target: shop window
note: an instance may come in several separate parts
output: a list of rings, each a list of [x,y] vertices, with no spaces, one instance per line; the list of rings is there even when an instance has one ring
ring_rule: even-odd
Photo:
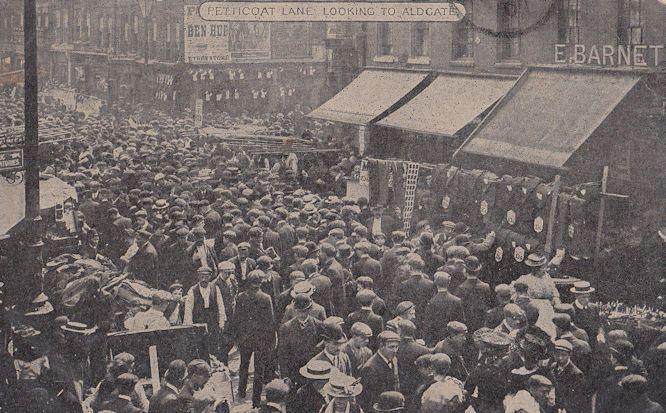
[[[430,39],[429,24],[425,22],[417,22],[412,24],[411,43],[411,56],[413,57],[430,56]]]
[[[635,45],[644,43],[643,34],[645,23],[645,19],[644,0],[622,0],[621,3],[620,14],[618,28],[618,33],[619,43],[625,45]]]
[[[498,56],[500,61],[518,60],[520,58],[521,46],[521,36],[517,34],[520,27],[520,6],[524,3],[520,0],[500,0],[498,3],[498,28],[500,32],[506,34],[498,39]]]
[[[474,48],[475,32],[472,25],[473,19],[473,4],[472,0],[468,0],[464,1],[458,1],[465,7],[465,17],[462,21],[454,23],[453,34],[453,46],[452,55],[454,60],[473,59],[474,55]]]
[[[377,28],[377,32],[378,54],[383,56],[392,54],[391,33],[390,27],[388,23],[378,23]]]
[[[559,22],[558,39],[560,44],[576,44],[580,43],[580,12],[581,14],[580,4],[582,0],[561,0],[560,17]]]

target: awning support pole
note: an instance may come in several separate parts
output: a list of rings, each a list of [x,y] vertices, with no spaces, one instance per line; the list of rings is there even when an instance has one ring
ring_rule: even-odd
[[[551,204],[549,212],[548,224],[547,231],[545,247],[544,248],[547,253],[551,253],[552,249],[553,231],[555,222],[556,210],[558,202],[559,191],[561,186],[561,179],[560,175],[555,175],[553,190],[551,194]]]

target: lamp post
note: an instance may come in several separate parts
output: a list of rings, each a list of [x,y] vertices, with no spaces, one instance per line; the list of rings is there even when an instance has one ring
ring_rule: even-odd
[[[24,101],[25,133],[24,147],[25,177],[25,232],[21,242],[24,253],[22,260],[24,264],[23,278],[20,282],[25,286],[25,298],[29,300],[35,298],[33,294],[41,290],[42,249],[40,203],[38,120],[38,86],[37,53],[37,27],[36,0],[24,0]]]
[[[137,0],[142,14],[144,25],[144,64],[147,65],[148,63],[148,46],[149,42],[148,35],[148,20],[151,14],[152,4],[153,6],[153,0]]]

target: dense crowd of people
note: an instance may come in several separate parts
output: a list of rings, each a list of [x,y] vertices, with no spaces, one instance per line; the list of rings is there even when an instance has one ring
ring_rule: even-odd
[[[13,412],[197,412],[229,409],[230,405],[198,394],[217,370],[226,368],[234,346],[241,357],[236,397],[245,400],[253,361],[251,405],[260,412],[302,413],[383,412],[437,413],[446,412],[663,412],[666,347],[663,332],[656,341],[638,349],[627,331],[608,328],[592,300],[595,289],[588,281],[578,281],[567,292],[575,298],[565,303],[550,276],[559,259],[534,250],[525,258],[523,275],[508,284],[487,280],[480,256],[492,246],[496,233],[470,234],[469,223],[445,221],[432,226],[424,209],[413,235],[403,232],[401,212],[344,196],[344,176],[350,175],[357,161],[345,148],[331,159],[304,160],[294,154],[252,156],[217,141],[184,135],[192,121],[156,114],[150,125],[132,125],[122,113],[84,119],[55,108],[49,119],[79,130],[82,138],[52,146],[42,159],[43,171],[75,185],[79,197],[76,214],[80,257],[107,263],[132,281],[152,289],[150,307],[114,315],[109,287],[100,282],[98,292],[81,312],[62,314],[57,303],[39,314],[49,316],[46,326],[3,327],[11,344],[3,356],[2,410]],[[141,331],[204,323],[206,348],[195,360],[170,360],[159,392],[146,392],[134,366],[134,356],[123,352],[106,361],[104,334],[120,330]],[[81,337],[95,337],[93,351],[76,348]],[[43,292],[31,303],[43,311],[49,300]],[[4,111],[20,107],[5,99]]]

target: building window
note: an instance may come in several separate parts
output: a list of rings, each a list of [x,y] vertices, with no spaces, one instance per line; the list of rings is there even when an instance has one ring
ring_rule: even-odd
[[[453,48],[452,52],[454,60],[473,59],[474,55],[474,50],[475,32],[472,24],[473,8],[473,4],[472,0],[468,0],[464,1],[459,1],[465,7],[465,19],[455,24],[453,31]]]
[[[561,4],[559,24],[559,34],[558,32],[559,43],[564,44],[576,44],[580,43],[580,6],[581,0],[562,0]]]
[[[378,23],[377,29],[378,47],[378,55],[392,55],[391,32],[390,27],[388,23]]]
[[[95,43],[97,47],[101,47],[102,33],[103,29],[102,28],[103,23],[103,19],[102,17],[98,17],[97,30],[98,30]]]
[[[417,22],[412,24],[411,43],[411,56],[415,57],[426,56],[430,56],[430,41],[429,24],[425,22]]]
[[[622,7],[620,10],[620,20],[618,26],[618,37],[620,40],[620,44],[631,45],[643,44],[643,28],[645,25],[645,19],[644,0],[621,0]]]
[[[515,60],[520,59],[520,42],[521,36],[517,34],[520,27],[520,16],[519,3],[522,4],[520,0],[500,0],[498,3],[498,28],[500,32],[506,34],[498,39],[498,55],[500,61]]]

